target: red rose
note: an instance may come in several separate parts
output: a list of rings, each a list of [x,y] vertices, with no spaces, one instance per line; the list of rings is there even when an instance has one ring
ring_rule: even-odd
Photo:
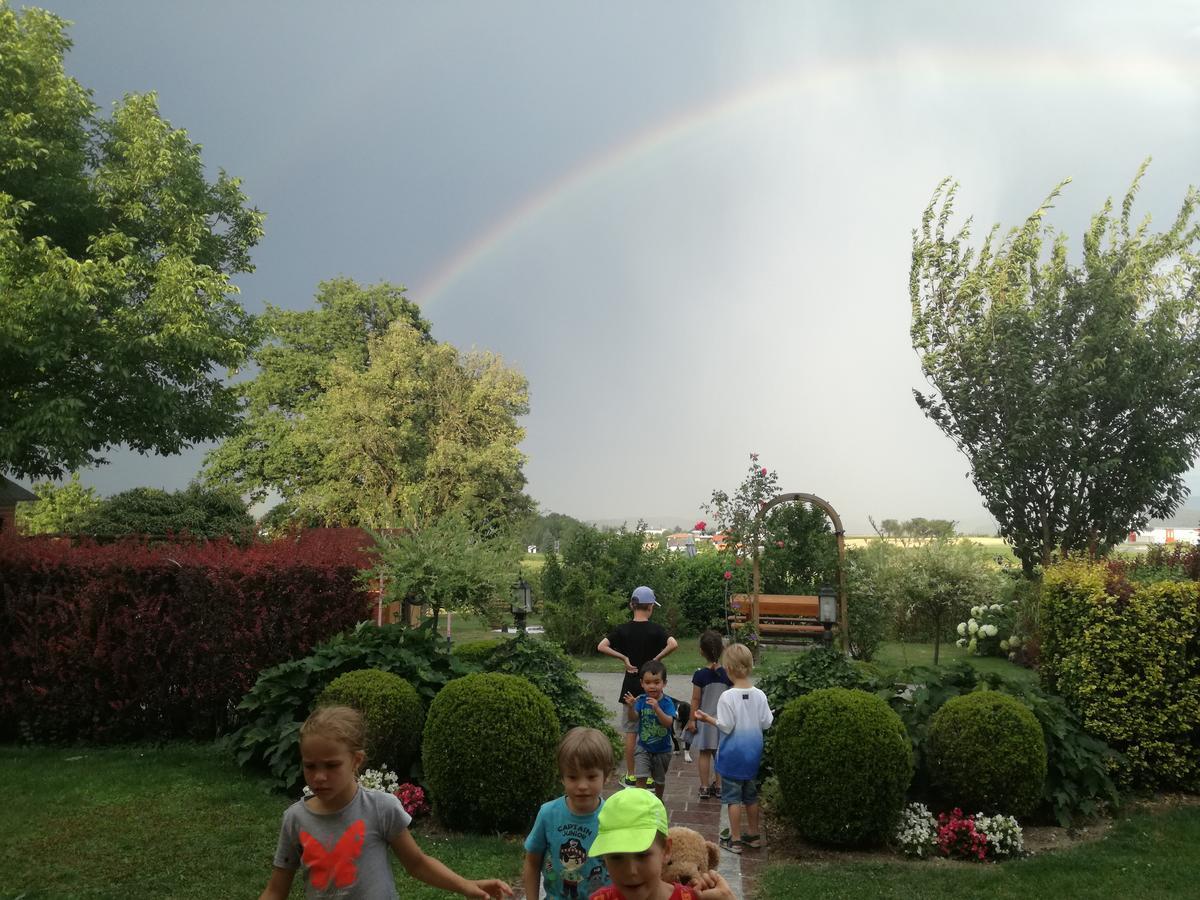
[[[731,579],[733,574],[731,570],[727,570],[724,572],[724,576],[725,580],[729,580]]]

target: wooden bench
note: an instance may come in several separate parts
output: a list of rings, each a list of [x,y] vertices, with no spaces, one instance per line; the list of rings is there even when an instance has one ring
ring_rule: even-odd
[[[764,595],[759,595],[759,632],[764,635],[782,635],[800,637],[822,638],[827,631],[819,619],[819,597],[809,595]],[[729,618],[734,625],[746,624],[750,618],[752,594],[733,594],[730,599],[732,612]]]

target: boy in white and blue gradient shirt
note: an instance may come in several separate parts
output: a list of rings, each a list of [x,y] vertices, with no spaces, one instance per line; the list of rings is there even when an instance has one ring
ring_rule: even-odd
[[[697,719],[715,725],[721,734],[716,760],[716,770],[722,779],[721,792],[722,803],[728,807],[729,835],[721,837],[721,846],[735,853],[759,846],[759,808],[757,800],[757,777],[764,746],[763,732],[773,724],[773,716],[764,693],[750,684],[749,677],[753,667],[753,658],[749,649],[743,644],[731,644],[722,655],[722,663],[733,685],[720,696],[715,719],[702,711],[696,714]],[[746,808],[747,832],[743,835],[741,831],[742,806]]]

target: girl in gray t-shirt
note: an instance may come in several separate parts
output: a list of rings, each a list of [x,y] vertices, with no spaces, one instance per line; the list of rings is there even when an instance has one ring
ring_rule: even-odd
[[[365,728],[360,713],[346,706],[326,706],[311,714],[300,730],[300,747],[305,780],[313,796],[295,803],[285,811],[271,877],[260,900],[284,900],[288,895],[297,869],[303,869],[306,897],[352,899],[398,898],[387,850],[390,846],[410,876],[432,886],[482,900],[513,895],[508,885],[497,879],[468,881],[422,851],[408,829],[411,818],[397,798],[390,793],[360,788],[356,776],[365,759]]]

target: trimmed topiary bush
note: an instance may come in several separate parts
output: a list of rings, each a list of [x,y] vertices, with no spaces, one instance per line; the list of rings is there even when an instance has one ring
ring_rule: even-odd
[[[333,680],[320,695],[317,705],[348,705],[363,713],[367,735],[367,766],[374,769],[384,763],[401,776],[406,775],[419,756],[425,712],[419,696],[413,686],[398,675],[377,669],[362,669],[346,673]]]
[[[503,642],[498,639],[483,639],[454,645],[452,651],[453,655],[464,663],[478,667],[482,669],[486,667],[487,662],[495,651]]]
[[[1047,770],[1047,755],[1043,730],[1037,719],[1028,708],[1012,697],[995,691],[978,691],[948,700],[931,718],[926,745],[926,762],[932,787],[949,805],[976,812],[1022,816],[1032,811],[1040,800]]]
[[[447,827],[479,833],[518,832],[528,827],[541,803],[553,796],[558,788],[556,754],[560,728],[552,703],[525,678],[491,673],[472,674],[449,683],[434,699],[427,712],[422,749],[422,761],[435,815]]]
[[[806,839],[838,846],[863,846],[881,843],[890,835],[898,821],[913,772],[913,758],[910,743],[900,719],[881,698],[861,691],[828,687],[789,702],[775,725],[775,766],[783,801],[783,813]]]

